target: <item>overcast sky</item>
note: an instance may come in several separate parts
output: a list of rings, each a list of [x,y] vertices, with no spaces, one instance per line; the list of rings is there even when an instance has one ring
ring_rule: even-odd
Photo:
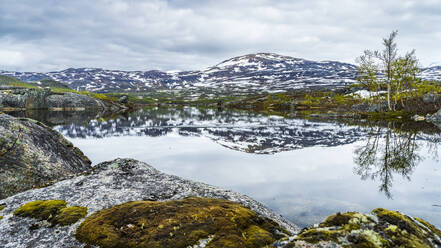
[[[232,57],[257,52],[271,52],[313,60],[335,60],[354,63],[355,57],[361,54],[364,49],[381,49],[381,39],[395,29],[399,31],[397,42],[401,53],[415,48],[422,65],[441,64],[441,0],[421,0],[417,1],[395,0],[331,0],[327,1],[297,0],[143,0],[0,0],[0,70],[41,71],[61,70],[71,67],[97,67],[109,69],[136,70],[181,70],[202,69]]]

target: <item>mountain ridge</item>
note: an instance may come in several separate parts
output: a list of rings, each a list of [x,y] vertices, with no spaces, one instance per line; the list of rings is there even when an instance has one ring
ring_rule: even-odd
[[[43,79],[50,79],[65,82],[72,88],[78,90],[86,90],[94,92],[130,92],[134,91],[145,92],[170,89],[179,90],[185,89],[190,90],[203,90],[211,92],[237,93],[258,92],[273,92],[302,89],[329,88],[333,89],[346,86],[356,82],[357,73],[355,65],[336,61],[316,61],[271,53],[255,53],[234,57],[202,70],[165,72],[159,70],[135,71],[113,70],[98,68],[68,68],[64,70],[44,73],[34,72],[22,72],[0,71],[1,74],[15,77],[23,81],[37,81]],[[436,67],[425,68],[421,75],[425,78],[432,80],[441,80],[441,67]]]

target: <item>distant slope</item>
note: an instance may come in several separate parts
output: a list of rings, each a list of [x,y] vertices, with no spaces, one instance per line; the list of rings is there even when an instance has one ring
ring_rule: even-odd
[[[429,67],[424,69],[421,74],[423,79],[437,81],[441,81],[441,66],[432,66],[434,67]]]
[[[126,91],[150,91],[160,89],[200,89],[229,92],[272,91],[316,87],[335,87],[354,82],[356,74],[355,65],[331,61],[317,62],[269,53],[259,53],[240,56],[224,61],[219,64],[200,71],[168,72],[154,71],[130,71],[108,70],[93,68],[71,68],[61,71],[45,73],[21,72],[14,72],[0,71],[0,74],[12,76],[24,81],[38,81],[44,79],[51,79],[68,83],[71,88],[78,90],[85,90],[99,92]]]
[[[24,82],[14,77],[10,76],[2,75],[0,73],[0,85],[7,85],[14,86],[29,87],[33,88],[38,87],[43,88],[47,87],[61,89],[65,89],[69,90],[71,89],[67,84],[51,79],[41,79],[40,81],[30,82]]]
[[[43,79],[51,79],[68,83],[71,88],[77,90],[85,90],[97,92],[111,92],[134,91],[146,92],[164,89],[185,89],[191,92],[221,92],[229,94],[236,94],[252,92],[270,92],[300,89],[327,88],[338,88],[355,82],[357,74],[355,65],[333,61],[325,61],[319,62],[270,53],[257,53],[237,57],[226,60],[214,66],[199,71],[165,72],[155,70],[147,71],[131,71],[109,70],[94,68],[71,68],[61,71],[44,73],[0,71],[0,74],[12,76],[24,81],[37,81]],[[441,70],[428,68],[422,75],[427,78],[441,80]]]

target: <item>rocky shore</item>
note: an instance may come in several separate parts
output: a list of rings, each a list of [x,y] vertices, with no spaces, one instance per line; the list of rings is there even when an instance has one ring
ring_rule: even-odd
[[[145,163],[131,159],[117,159],[90,167],[86,157],[58,134],[40,123],[27,119],[18,119],[2,114],[0,118],[0,136],[4,141],[0,156],[0,183],[10,183],[2,186],[0,192],[5,198],[0,200],[0,247],[10,248],[77,247],[213,247],[354,247],[441,247],[441,231],[426,221],[397,212],[378,208],[369,213],[337,213],[328,217],[321,223],[302,230],[288,220],[247,196],[206,184],[192,181],[163,173]],[[27,184],[25,178],[48,179],[44,187],[33,182]],[[21,184],[26,184],[26,188],[20,188]],[[17,165],[26,165],[23,169]]]
[[[110,101],[106,101],[79,94],[67,92],[65,93],[55,93],[48,88],[40,89],[32,89],[20,87],[8,86],[0,86],[0,110],[9,110],[43,109],[57,111],[103,111],[116,112],[127,109],[123,104]]]

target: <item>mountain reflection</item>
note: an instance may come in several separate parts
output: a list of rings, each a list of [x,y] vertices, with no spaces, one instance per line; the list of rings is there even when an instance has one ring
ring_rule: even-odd
[[[191,108],[156,108],[142,110],[114,119],[101,119],[91,120],[85,125],[72,124],[55,126],[55,129],[70,138],[100,138],[120,136],[147,136],[154,137],[173,134],[184,136],[197,136],[206,137],[225,147],[243,152],[261,154],[270,154],[307,147],[320,146],[328,147],[341,145],[355,142],[365,136],[364,128],[329,122],[315,122],[299,119],[288,119],[272,116],[266,116],[254,113],[245,112],[219,111]]]

